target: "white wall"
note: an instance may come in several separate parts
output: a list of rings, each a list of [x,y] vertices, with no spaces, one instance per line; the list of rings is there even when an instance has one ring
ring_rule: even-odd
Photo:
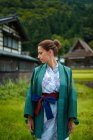
[[[3,35],[1,29],[0,32],[0,50],[3,50]]]
[[[4,47],[4,49],[2,50],[9,52],[11,52],[11,49],[9,48]]]
[[[21,48],[22,44],[20,40],[19,42],[19,54],[21,54]]]

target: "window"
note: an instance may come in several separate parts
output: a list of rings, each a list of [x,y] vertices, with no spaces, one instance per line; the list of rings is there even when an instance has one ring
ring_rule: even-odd
[[[8,37],[6,36],[4,36],[4,46],[7,47],[8,45]]]
[[[3,40],[4,38],[3,43],[4,45],[2,46],[7,47],[13,49],[18,50],[19,41],[12,36],[7,36],[9,35],[4,34],[4,36]]]
[[[12,38],[10,37],[9,36],[7,42],[8,40],[8,47],[10,47],[11,49],[12,45]]]
[[[17,49],[18,49],[18,41],[13,39],[13,44],[12,48]]]

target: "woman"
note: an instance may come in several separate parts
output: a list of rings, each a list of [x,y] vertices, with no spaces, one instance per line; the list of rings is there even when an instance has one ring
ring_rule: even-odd
[[[67,67],[56,61],[55,57],[57,54],[60,47],[61,46],[59,41],[57,40],[51,41],[53,40],[45,40],[41,42],[40,42],[38,46],[38,57],[43,64],[35,68],[32,75],[30,87],[28,93],[26,100],[25,107],[24,115],[28,120],[28,124],[29,130],[33,133],[34,133],[38,140],[67,140],[69,139],[69,135],[72,131],[74,127],[74,123],[78,125],[77,114],[77,103],[76,92],[72,84],[72,73],[71,69]]]

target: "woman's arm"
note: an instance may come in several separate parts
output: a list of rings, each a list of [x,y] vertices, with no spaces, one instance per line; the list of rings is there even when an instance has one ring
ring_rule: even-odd
[[[68,126],[69,134],[72,133],[72,132],[74,128],[74,124],[75,126],[74,122],[74,118],[70,118],[69,123],[68,121]]]
[[[33,134],[34,127],[34,123],[33,119],[29,114],[28,117],[28,127],[31,133],[32,132]]]
[[[69,93],[68,98],[68,116],[70,121],[72,122],[74,119],[74,123],[77,124],[80,122],[77,120],[77,94],[74,84],[72,76],[72,69],[70,72],[70,86],[69,90],[70,88],[68,95]]]
[[[30,86],[28,90],[26,99],[25,104],[24,112],[24,116],[26,119],[26,121],[28,125],[29,130],[32,132],[33,132],[34,128],[34,123],[33,119],[34,113],[34,107],[33,103],[31,99],[32,93],[33,81],[34,75],[34,71],[32,74]]]
[[[27,93],[26,101],[25,102],[24,115],[25,118],[28,118],[28,115],[33,116],[34,112],[34,108],[31,98],[31,93],[32,95],[31,90],[31,84],[30,86]]]
[[[25,104],[24,111],[24,116],[27,120],[28,118],[28,116],[32,116],[33,118],[34,114],[34,107],[33,103],[31,99],[32,93],[33,83],[34,79],[35,69],[32,74],[30,85],[28,90],[27,93]]]

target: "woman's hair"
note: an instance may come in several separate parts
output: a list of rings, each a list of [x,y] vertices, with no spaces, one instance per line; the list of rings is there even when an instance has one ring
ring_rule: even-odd
[[[57,40],[52,41],[54,40],[46,40],[42,41],[37,45],[40,46],[47,51],[49,51],[51,48],[53,50],[54,56],[56,56],[60,47],[61,47],[61,43]]]

